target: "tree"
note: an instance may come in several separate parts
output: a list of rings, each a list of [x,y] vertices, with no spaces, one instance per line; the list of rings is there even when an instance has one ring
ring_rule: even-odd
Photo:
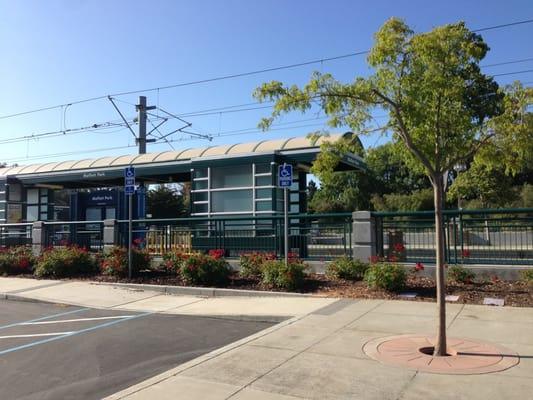
[[[498,142],[503,149],[509,143],[520,142],[522,131],[513,128],[518,119],[504,110],[510,109],[503,100],[505,96],[493,79],[481,72],[479,64],[489,49],[481,36],[468,30],[463,22],[441,26],[427,33],[415,34],[401,19],[391,18],[375,35],[375,43],[368,56],[368,62],[375,72],[366,78],[359,77],[352,83],[342,83],[334,79],[332,75],[315,72],[308,83],[302,88],[295,85],[289,87],[278,81],[266,82],[253,93],[258,101],[275,101],[271,117],[262,120],[260,126],[267,129],[275,118],[290,111],[307,111],[314,104],[318,104],[330,118],[329,124],[334,127],[348,125],[354,132],[365,133],[370,131],[374,113],[377,109],[388,114],[388,123],[382,128],[392,131],[392,139],[401,155],[410,167],[427,175],[433,188],[435,219],[436,251],[436,275],[438,324],[434,356],[445,356],[447,352],[445,300],[445,258],[443,208],[445,175],[459,163],[470,158],[498,135],[509,138]],[[348,146],[342,139],[331,152],[333,144],[324,145],[326,159],[336,158]],[[500,122],[492,120],[498,115],[503,115]]]
[[[157,185],[155,189],[152,189],[147,192],[147,213],[152,215],[152,218],[158,219],[161,218],[173,218],[185,216],[187,215],[187,208],[186,208],[183,195],[179,188],[168,187],[163,185]]]
[[[450,199],[457,201],[462,204],[462,200],[469,200],[474,202],[469,205],[475,204],[482,208],[502,207],[507,206],[517,198],[517,194],[513,190],[513,182],[511,177],[505,174],[504,168],[500,166],[496,168],[490,168],[485,165],[478,163],[473,163],[470,168],[458,175],[450,188],[449,193]]]

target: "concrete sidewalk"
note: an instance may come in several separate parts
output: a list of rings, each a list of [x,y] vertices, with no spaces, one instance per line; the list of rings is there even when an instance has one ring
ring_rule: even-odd
[[[448,304],[448,336],[476,338],[501,344],[520,354],[520,364],[503,372],[481,375],[436,375],[387,366],[368,358],[362,351],[363,344],[373,338],[414,332],[432,333],[435,326],[435,304],[421,302],[366,300],[357,301],[315,298],[201,298],[189,296],[172,296],[120,289],[80,282],[59,282],[26,280],[14,278],[0,278],[0,292],[9,291],[28,298],[100,307],[206,315],[256,317],[266,316],[293,317],[266,330],[188,362],[112,396],[107,399],[184,399],[281,400],[314,399],[397,399],[407,400],[438,399],[498,400],[503,399],[530,399],[533,392],[533,308],[492,307]]]

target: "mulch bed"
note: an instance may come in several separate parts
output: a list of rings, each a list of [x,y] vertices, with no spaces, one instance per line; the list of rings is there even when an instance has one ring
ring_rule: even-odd
[[[425,301],[434,302],[436,297],[435,283],[433,279],[420,276],[409,276],[406,286],[402,292],[391,292],[369,289],[363,281],[354,281],[333,280],[321,274],[309,274],[303,288],[298,292],[329,297],[337,297],[359,299],[397,299],[415,301]],[[486,281],[467,284],[449,282],[447,286],[447,294],[460,296],[456,303],[473,304],[483,304],[484,298],[504,298],[506,306],[533,307],[533,287],[519,281],[504,281],[495,279]],[[179,277],[162,272],[152,271],[146,271],[131,279],[106,276],[102,275],[94,275],[74,278],[77,280],[81,279],[102,282],[187,286],[186,282]],[[225,288],[266,291],[276,290],[262,284],[258,280],[243,278],[236,273],[231,276],[230,282]],[[418,295],[414,298],[406,299],[402,294],[414,292]]]

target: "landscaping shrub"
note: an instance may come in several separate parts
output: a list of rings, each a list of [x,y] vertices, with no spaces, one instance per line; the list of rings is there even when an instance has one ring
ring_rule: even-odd
[[[276,255],[272,253],[268,253],[252,252],[254,253],[242,254],[240,257],[240,275],[244,277],[251,278],[260,278],[262,274],[262,271],[264,263],[270,260],[276,260]]]
[[[521,280],[530,285],[533,285],[533,269],[529,269],[521,271]]]
[[[224,285],[228,282],[231,269],[228,263],[222,258],[215,258],[211,256],[203,254],[193,254],[186,258],[181,265],[181,274],[186,281],[193,284],[206,285],[212,285],[216,286],[220,285]]]
[[[5,274],[10,275],[15,274],[32,273],[35,262],[35,257],[33,256],[31,248],[23,246],[17,246],[0,249],[0,274]]]
[[[208,255],[216,259],[219,259],[224,257],[226,252],[224,249],[212,249],[208,251]]]
[[[166,271],[171,273],[180,274],[183,263],[190,255],[180,250],[173,250],[163,254],[163,267]]]
[[[307,267],[301,260],[291,259],[287,266],[283,260],[271,260],[264,263],[262,267],[262,282],[271,287],[288,290],[295,290],[301,288],[303,285],[305,277],[305,271]]]
[[[405,286],[407,278],[407,272],[400,264],[381,263],[379,264],[375,264],[369,267],[365,274],[364,279],[368,286],[373,289],[383,289],[389,291],[397,291],[403,289]]]
[[[59,247],[49,248],[44,251],[37,260],[34,274],[39,277],[45,277],[49,276],[58,278],[83,274],[94,273],[97,269],[97,264],[95,258],[84,248],[74,245],[64,247]]]
[[[119,276],[128,276],[128,248],[115,246],[108,252],[101,257],[100,264],[100,270],[104,275]],[[132,247],[132,275],[137,275],[140,270],[151,268],[150,267],[151,256],[146,249],[141,249],[136,247]]]
[[[326,275],[331,278],[339,279],[352,280],[359,280],[363,279],[365,272],[369,268],[369,264],[361,261],[352,259],[348,257],[341,257],[336,259],[327,265],[326,271]]]
[[[474,273],[468,269],[462,266],[455,265],[448,268],[448,279],[449,279],[457,283],[468,284],[472,283],[475,277]]]

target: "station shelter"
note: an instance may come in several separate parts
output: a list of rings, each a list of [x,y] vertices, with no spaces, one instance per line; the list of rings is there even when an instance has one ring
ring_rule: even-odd
[[[294,181],[289,194],[290,213],[295,214],[307,212],[306,195],[307,175],[324,141],[335,141],[352,133],[343,134],[317,137],[297,137],[199,148],[134,155],[112,156],[98,158],[9,167],[0,169],[0,224],[40,221],[102,221],[108,219],[125,220],[128,215],[127,201],[123,190],[125,166],[135,167],[138,189],[135,193],[132,212],[134,219],[146,219],[146,191],[149,185],[191,182],[190,216],[195,217],[211,218],[227,216],[249,216],[274,215],[283,213],[283,191],[277,187],[277,175],[278,165],[285,163],[293,165]],[[361,158],[354,154],[344,154],[338,165],[338,170],[350,170],[365,169]]]

